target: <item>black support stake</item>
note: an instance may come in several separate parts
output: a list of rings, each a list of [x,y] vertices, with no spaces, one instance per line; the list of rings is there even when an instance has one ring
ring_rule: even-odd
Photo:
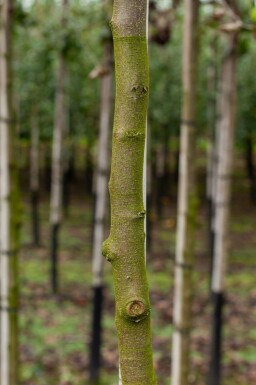
[[[92,327],[92,337],[90,347],[90,368],[89,366],[90,374],[90,384],[95,385],[99,383],[99,379],[101,360],[100,350],[101,346],[102,317],[103,297],[103,286],[97,286],[93,288],[93,304]]]
[[[207,385],[221,385],[221,369],[222,347],[222,340],[223,318],[224,297],[223,293],[212,293],[213,312],[212,333],[211,339],[210,362],[209,367],[208,380]]]
[[[56,294],[58,293],[58,242],[59,228],[59,224],[53,224],[51,230],[51,284],[53,293]]]

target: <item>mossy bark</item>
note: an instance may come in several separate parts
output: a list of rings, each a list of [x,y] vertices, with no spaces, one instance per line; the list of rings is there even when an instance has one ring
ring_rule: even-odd
[[[121,376],[123,385],[153,385],[157,383],[153,367],[149,293],[145,263],[145,236],[144,231],[145,211],[143,203],[143,170],[149,83],[147,35],[147,0],[115,0],[111,25],[113,34],[116,71],[116,94],[113,139],[111,173],[109,186],[111,202],[111,226],[109,238],[103,243],[103,254],[112,265],[116,305],[116,324],[118,336]]]
[[[187,385],[189,373],[191,314],[192,309],[193,287],[194,249],[195,226],[196,222],[197,198],[195,182],[195,154],[196,100],[197,51],[199,0],[185,0],[185,7],[184,33],[183,52],[183,100],[180,149],[179,172],[177,234],[177,238],[175,264],[174,314],[173,315],[174,329],[172,355],[172,385]]]

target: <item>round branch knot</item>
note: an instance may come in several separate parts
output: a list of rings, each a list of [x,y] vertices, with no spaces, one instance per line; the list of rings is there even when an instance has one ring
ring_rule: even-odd
[[[143,315],[144,314],[146,309],[144,304],[143,302],[138,300],[134,300],[134,301],[128,303],[127,307],[127,311],[130,317],[135,318],[137,318]]]

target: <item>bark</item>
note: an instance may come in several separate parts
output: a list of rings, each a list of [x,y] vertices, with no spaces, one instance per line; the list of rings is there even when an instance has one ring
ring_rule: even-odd
[[[116,306],[116,323],[118,339],[122,385],[153,385],[157,383],[153,367],[149,296],[145,262],[145,209],[143,203],[143,178],[145,174],[142,169],[145,158],[146,117],[147,111],[149,82],[147,36],[147,0],[114,0],[112,23],[116,70],[116,97],[113,138],[111,173],[109,186],[111,203],[111,226],[109,238],[103,243],[103,254],[112,265]]]
[[[58,239],[62,213],[62,195],[63,171],[62,167],[63,155],[63,138],[65,126],[66,108],[65,98],[66,72],[66,62],[64,52],[60,53],[58,68],[56,90],[55,113],[55,118],[53,138],[52,157],[52,170],[51,193],[50,212],[51,234],[51,259],[52,263],[51,270],[51,280],[53,293],[58,293]],[[64,31],[66,24],[67,0],[62,0],[62,11],[63,11],[61,24]]]
[[[221,82],[219,100],[220,98],[220,115],[218,139],[218,158],[216,180],[215,220],[214,232],[215,232],[213,269],[212,282],[212,290],[214,302],[213,304],[214,310],[213,320],[210,365],[208,385],[219,385],[221,376],[220,368],[221,360],[221,335],[222,323],[221,323],[224,299],[224,280],[228,253],[230,205],[232,168],[234,140],[236,109],[236,76],[237,44],[238,33],[230,33],[228,36],[228,45],[227,52],[223,59],[221,71]]]
[[[19,203],[18,176],[17,168],[15,162],[15,157],[17,153],[16,142],[16,131],[12,92],[12,20],[13,4],[11,0],[2,2],[1,15],[0,56],[0,163],[1,175],[0,182],[0,248],[1,264],[0,268],[1,278],[1,306],[0,304],[1,318],[0,326],[1,332],[0,340],[1,342],[1,372],[0,376],[1,380],[1,385],[17,385],[18,381],[18,320],[17,316],[18,304],[18,257],[17,253],[19,241],[19,219],[20,208]]]
[[[32,211],[31,215],[32,233],[33,244],[36,246],[39,246],[40,240],[39,217],[39,206],[38,208],[39,202],[39,132],[37,118],[35,110],[31,124],[31,128],[30,161],[30,181],[31,203],[31,207]]]
[[[199,0],[185,0],[185,7],[184,33],[183,52],[183,101],[181,131],[179,170],[178,203],[177,236],[175,263],[174,313],[173,315],[174,329],[172,349],[172,385],[187,385],[188,383],[190,352],[190,338],[193,284],[194,254],[194,241],[197,201],[195,182],[195,123],[196,99],[197,46]]]
[[[107,203],[107,193],[109,169],[109,147],[110,125],[110,121],[112,113],[112,68],[113,52],[112,41],[106,41],[104,49],[104,65],[107,71],[106,75],[101,80],[101,100],[100,123],[98,150],[97,168],[95,192],[95,216],[93,236],[93,253],[92,257],[93,263],[93,309],[92,332],[90,364],[90,379],[92,383],[97,383],[99,379],[100,361],[101,329],[102,329],[101,322],[103,298],[103,268],[102,245],[104,238],[104,221],[106,213]]]

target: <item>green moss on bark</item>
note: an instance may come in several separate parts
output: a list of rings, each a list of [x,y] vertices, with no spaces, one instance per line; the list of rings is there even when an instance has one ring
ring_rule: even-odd
[[[103,254],[112,265],[116,304],[116,323],[119,347],[121,375],[123,385],[156,385],[156,379],[153,367],[149,293],[145,262],[145,236],[144,232],[145,210],[143,203],[143,168],[149,83],[148,54],[146,34],[146,14],[147,1],[142,0],[135,2],[128,3],[121,0],[115,0],[112,24],[114,40],[114,45],[116,76],[116,97],[114,123],[111,172],[109,187],[111,202],[111,226],[109,238],[103,243]],[[124,12],[126,16],[125,20],[121,19]]]

